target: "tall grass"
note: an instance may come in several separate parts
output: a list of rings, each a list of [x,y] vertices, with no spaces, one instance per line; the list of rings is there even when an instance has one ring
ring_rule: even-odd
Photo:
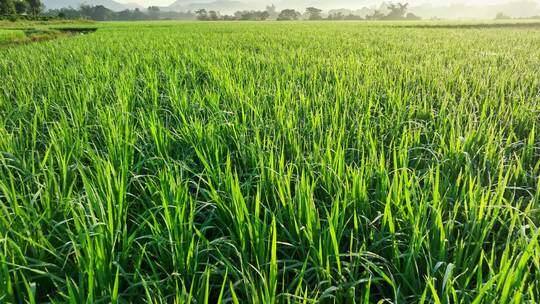
[[[155,23],[103,28],[95,34],[0,50],[0,302],[112,303],[144,302],[155,303],[537,303],[540,299],[539,191],[540,187],[540,93],[538,31],[515,29],[445,29],[395,28],[347,23]]]

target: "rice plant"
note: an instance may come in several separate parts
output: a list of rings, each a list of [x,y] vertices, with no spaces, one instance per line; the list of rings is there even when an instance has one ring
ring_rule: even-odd
[[[101,24],[97,33],[0,49],[0,303],[431,303],[536,303],[540,301],[540,130],[540,31],[535,28],[421,28],[369,23],[185,23],[161,22],[153,23]]]
[[[25,40],[26,37],[23,31],[19,30],[9,30],[1,29],[0,27],[0,45],[2,44],[13,43],[11,42],[21,41]]]

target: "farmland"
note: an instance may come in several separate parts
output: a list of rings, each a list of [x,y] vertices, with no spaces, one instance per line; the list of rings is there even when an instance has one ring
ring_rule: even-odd
[[[129,303],[134,302],[167,303],[536,303],[540,302],[540,129],[540,28],[536,25],[513,27],[434,27],[397,23],[341,22],[151,22],[143,23],[100,23],[96,32],[0,49],[0,303]]]
[[[24,39],[25,35],[24,36],[24,32],[17,30],[4,30],[0,29],[0,43],[5,43]]]

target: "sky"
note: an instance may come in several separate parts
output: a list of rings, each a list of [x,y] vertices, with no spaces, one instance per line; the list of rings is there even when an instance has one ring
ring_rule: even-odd
[[[301,2],[303,3],[316,5],[322,3],[327,5],[324,6],[331,6],[337,8],[348,6],[346,8],[360,8],[366,6],[370,6],[377,5],[383,2],[383,0],[291,0],[230,0],[233,1],[237,1],[249,4],[256,4],[261,6],[261,8],[268,4],[275,4],[278,8],[285,7],[289,3],[295,2],[296,3]],[[388,2],[406,2],[412,5],[419,5],[429,3],[433,5],[438,5],[445,6],[454,3],[458,3],[476,5],[485,5],[502,3],[507,2],[512,2],[512,0],[430,0],[396,0]],[[117,2],[124,3],[136,3],[146,7],[152,5],[163,6],[167,6],[176,1],[174,0],[116,0]],[[180,0],[188,4],[193,3],[213,2],[217,0]]]

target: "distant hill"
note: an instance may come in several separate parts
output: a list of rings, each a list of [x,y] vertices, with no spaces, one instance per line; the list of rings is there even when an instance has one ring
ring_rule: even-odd
[[[102,5],[114,11],[121,11],[127,9],[133,9],[137,8],[142,9],[143,7],[135,3],[125,3],[127,4],[117,2],[113,0],[44,0],[44,4],[47,9],[54,9],[65,8],[69,7],[76,8],[80,7],[81,4],[91,5],[95,6],[96,5]]]

